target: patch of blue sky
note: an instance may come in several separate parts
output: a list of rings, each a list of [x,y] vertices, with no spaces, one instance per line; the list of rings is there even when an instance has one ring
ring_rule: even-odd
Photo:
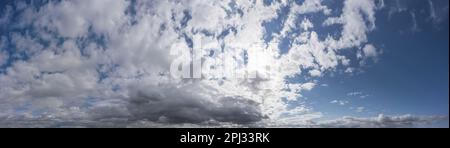
[[[243,16],[244,12],[240,9],[237,7],[236,1],[229,1],[231,2],[227,5],[229,5],[231,9],[231,11],[227,10],[225,10],[228,16],[231,16],[233,14],[240,14],[238,15]]]
[[[266,22],[262,24],[265,28],[266,31],[264,35],[264,40],[266,43],[270,42],[274,38],[274,34],[279,33],[282,29],[284,25],[285,20],[286,20],[289,13],[290,7],[291,6],[287,6],[285,7],[284,7],[279,10],[278,9],[277,15],[278,17],[270,21]]]
[[[14,112],[17,114],[22,114],[27,112],[28,110],[32,105],[32,103],[30,102],[28,102],[20,106],[18,106],[14,108]]]
[[[115,64],[109,65],[111,64],[99,64],[101,65],[97,65],[96,70],[99,75],[98,78],[99,76],[98,82],[100,83],[109,78],[111,74],[112,73],[116,71],[119,66],[120,65]]]

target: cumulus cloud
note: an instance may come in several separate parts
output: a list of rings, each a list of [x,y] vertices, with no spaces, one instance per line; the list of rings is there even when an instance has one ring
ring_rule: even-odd
[[[322,72],[318,70],[314,69],[316,70],[313,70],[309,71],[309,74],[314,77],[320,77],[322,74]]]
[[[235,80],[215,79],[196,82],[189,80],[171,78],[169,74],[170,64],[174,59],[169,50],[174,43],[179,43],[180,47],[192,48],[193,35],[201,36],[206,41],[219,43],[223,46],[230,46],[229,42],[243,43],[244,48],[259,42],[265,30],[261,23],[274,17],[279,5],[265,6],[262,2],[240,1],[207,1],[202,0],[190,1],[132,1],[102,0],[98,1],[53,1],[39,5],[25,4],[23,13],[18,14],[20,21],[11,23],[16,23],[18,27],[28,28],[29,32],[18,32],[12,31],[8,37],[15,49],[12,54],[19,60],[13,62],[0,77],[0,81],[4,87],[0,89],[1,109],[6,116],[19,116],[25,114],[31,119],[46,116],[68,120],[75,117],[84,119],[103,120],[113,118],[173,123],[199,123],[209,121],[227,122],[243,124],[262,120],[283,110],[285,105],[280,99],[282,94],[276,92],[284,89],[283,78],[272,81],[262,79],[248,80]],[[244,51],[239,49],[216,55],[220,57]],[[234,30],[235,34],[221,35],[230,30]],[[205,61],[216,59],[213,57],[204,56]],[[22,112],[15,112],[16,108],[24,108]],[[75,112],[68,112],[73,107],[78,108]],[[312,89],[310,84],[305,84],[306,89]],[[218,63],[212,66],[220,67],[224,63]]]
[[[379,55],[376,48],[372,45],[370,44],[369,44],[365,46],[364,45],[363,52],[365,56],[366,57],[375,58]]]
[[[24,6],[24,11],[19,15],[21,19],[18,26],[33,28],[28,33],[12,32],[10,38],[16,50],[14,54],[18,56],[23,55],[22,61],[16,61],[0,79],[7,86],[1,89],[3,110],[14,112],[14,108],[23,107],[29,112],[44,111],[55,117],[64,118],[67,114],[60,113],[72,107],[79,107],[81,112],[93,111],[93,114],[79,114],[98,119],[115,117],[106,110],[113,112],[121,118],[142,119],[159,122],[180,122],[197,123],[212,120],[223,122],[244,123],[260,121],[267,118],[274,119],[288,111],[287,104],[281,98],[289,96],[295,101],[303,90],[313,90],[315,83],[286,85],[285,77],[302,71],[297,67],[286,71],[276,65],[296,64],[305,68],[316,68],[310,72],[312,76],[320,76],[323,70],[336,67],[340,58],[334,51],[328,49],[328,45],[319,39],[315,31],[308,32],[314,25],[305,18],[301,27],[295,24],[301,14],[322,12],[326,15],[330,15],[330,8],[321,4],[321,0],[309,0],[299,4],[291,3],[293,7],[285,31],[289,32],[298,27],[304,28],[307,41],[296,43],[293,51],[279,59],[277,48],[268,51],[269,55],[265,62],[275,65],[269,73],[274,76],[270,79],[241,80],[237,79],[215,79],[192,82],[181,79],[171,79],[168,74],[170,65],[174,58],[168,50],[175,42],[185,48],[193,48],[193,36],[200,36],[207,42],[221,44],[227,51],[222,53],[218,52],[213,56],[203,56],[204,61],[213,61],[219,57],[224,57],[245,52],[250,56],[265,49],[262,40],[265,30],[261,23],[275,19],[278,10],[287,4],[286,0],[267,6],[261,2],[241,1],[219,1],[207,2],[200,0],[189,2],[179,1],[118,1],[100,0],[102,1],[67,1],[49,2],[40,6]],[[371,7],[372,2],[356,3],[348,0],[345,7]],[[345,22],[346,15],[360,16],[350,8],[346,8],[341,18]],[[344,38],[353,33],[344,27]],[[240,44],[243,49],[235,49],[231,43]],[[223,67],[223,63],[215,63],[215,67]],[[27,101],[39,105],[26,106]],[[372,11],[365,12],[368,16],[372,16]],[[253,44],[261,44],[254,49]],[[249,46],[252,50],[244,51]],[[367,30],[364,24],[361,29]]]
[[[262,1],[238,0],[193,0],[189,1],[177,0],[139,1],[115,0],[97,0],[93,1],[52,1],[41,4],[24,3],[8,6],[8,11],[18,10],[17,19],[12,19],[7,15],[3,15],[0,20],[3,29],[9,26],[6,38],[14,49],[7,54],[4,49],[0,55],[0,63],[12,55],[15,60],[4,69],[5,73],[0,74],[0,117],[3,125],[8,126],[16,123],[30,126],[34,122],[36,126],[53,126],[64,120],[67,126],[77,125],[84,126],[160,126],[164,124],[178,125],[183,124],[209,125],[211,124],[252,126],[257,123],[292,122],[301,122],[308,123],[313,119],[320,118],[322,114],[304,106],[291,107],[289,101],[302,102],[301,93],[316,88],[317,82],[313,80],[306,82],[292,82],[288,79],[298,76],[322,77],[326,73],[342,67],[346,68],[350,67],[350,58],[339,51],[349,49],[361,49],[364,57],[376,58],[380,53],[368,41],[367,34],[375,29],[375,20],[376,3],[371,0],[346,0],[341,14],[332,14],[332,9],[323,4],[321,0],[309,0],[299,3],[284,0],[273,1],[269,6]],[[184,79],[171,77],[170,70],[171,64],[177,57],[170,52],[171,47],[193,50],[197,45],[196,37],[201,38],[202,45],[210,45],[199,58],[209,67],[205,70],[215,77],[204,76],[200,79]],[[271,78],[257,77],[253,79],[231,79],[220,77],[224,74],[216,70],[227,68],[226,57],[233,57],[236,63],[233,68],[237,71],[252,70],[248,73],[267,73]],[[316,13],[328,18],[322,23],[324,27],[338,26],[342,29],[339,36],[326,35],[326,39],[319,36],[312,19],[301,16]],[[282,18],[278,12],[286,7],[290,8],[280,30],[272,34],[273,39],[268,42],[264,38],[268,31],[262,24]],[[281,54],[279,47],[280,42],[285,39],[291,40],[292,44],[287,53]],[[254,55],[263,55],[264,60],[253,61],[259,57]]]
[[[111,33],[117,30],[125,20],[125,11],[129,5],[129,1],[103,0],[97,1],[67,1],[55,2],[51,1],[39,10],[29,10],[34,14],[26,13],[23,16],[29,18],[27,15],[35,16],[33,25],[40,27],[45,27],[56,32],[62,37],[81,37],[86,36],[88,32],[103,33]]]
[[[375,61],[373,62],[378,62],[379,58],[379,57],[382,53],[382,51],[377,49],[374,45],[370,44],[366,44],[357,54],[357,56],[360,60],[361,58],[360,65],[364,65],[370,60]]]

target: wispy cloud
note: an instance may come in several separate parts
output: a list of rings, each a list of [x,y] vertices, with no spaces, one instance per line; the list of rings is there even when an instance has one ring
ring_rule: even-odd
[[[350,103],[349,101],[343,100],[334,100],[329,103],[333,104],[337,104],[341,106],[344,106]]]

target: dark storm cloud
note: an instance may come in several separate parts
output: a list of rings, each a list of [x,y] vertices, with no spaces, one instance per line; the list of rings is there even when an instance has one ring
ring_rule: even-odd
[[[191,93],[179,93],[176,91],[170,91],[164,95],[161,95],[157,93],[151,93],[138,91],[138,93],[132,96],[128,105],[128,109],[135,120],[148,119],[146,120],[173,123],[200,123],[208,121],[230,122],[243,124],[247,123],[256,122],[261,120],[265,117],[261,113],[257,103],[251,100],[238,97],[229,97],[217,98],[218,102],[212,102]]]

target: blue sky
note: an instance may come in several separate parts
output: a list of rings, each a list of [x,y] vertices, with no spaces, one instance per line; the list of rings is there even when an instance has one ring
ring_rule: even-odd
[[[399,1],[399,4],[406,9],[401,12],[392,13],[397,7],[397,1],[386,1],[387,8],[382,10],[377,13],[377,27],[375,31],[369,35],[370,41],[380,46],[383,50],[383,54],[377,62],[369,64],[361,69],[363,72],[353,75],[338,73],[330,74],[330,77],[321,78],[319,82],[325,85],[304,94],[304,97],[309,98],[308,102],[317,109],[323,111],[332,118],[345,115],[360,116],[373,116],[381,113],[388,114],[405,114],[409,113],[413,114],[432,115],[437,114],[448,115],[448,66],[448,53],[449,49],[448,38],[448,15],[443,15],[443,21],[438,23],[433,22],[429,12],[434,10],[430,10],[429,1]],[[283,19],[289,11],[289,7],[286,7],[280,11],[280,18],[268,23],[266,27],[273,32],[279,31],[283,25]],[[448,1],[432,1],[435,5],[447,10],[448,14]],[[285,39],[280,47],[282,53],[289,49],[289,39]],[[338,100],[348,102],[344,107],[336,104],[329,104],[334,100]],[[313,21],[322,22],[325,18],[312,15]],[[335,3],[330,1],[323,2],[339,8],[339,2]],[[323,27],[319,31],[339,30],[339,28],[329,28]],[[354,110],[359,107],[364,107],[366,111],[359,113]],[[415,22],[411,16],[412,12],[416,15]],[[413,28],[415,23],[417,23],[418,31]],[[353,96],[348,93],[359,93]],[[307,15],[301,17],[312,17]]]
[[[220,126],[281,127],[448,127],[449,81],[449,29],[449,5],[447,0],[422,0],[418,1],[402,0],[318,0],[210,1],[205,0],[175,1],[106,0],[102,1],[8,1],[0,1],[0,123],[1,127],[34,125],[33,120],[44,120],[36,127],[54,127],[66,124],[93,127],[110,125],[114,127],[133,126],[141,127]],[[214,60],[208,70],[216,73],[215,78],[189,79],[170,76],[172,63],[177,60],[172,53],[174,48],[186,49],[190,54],[197,46],[196,37],[202,38],[202,43],[216,43],[220,45],[203,50],[202,66]],[[227,62],[220,60],[230,55],[237,62],[234,70],[245,70],[249,67],[258,72],[269,72],[274,78],[238,79],[220,75],[221,68],[226,69]],[[252,55],[262,51],[268,51],[261,60]],[[256,63],[269,65],[269,70],[251,64]],[[30,124],[21,125],[16,121],[29,121]],[[244,55],[241,60],[235,55]]]
[[[429,20],[429,15],[425,14],[421,14],[416,18],[421,31],[415,31],[411,29],[413,24],[411,15],[407,12],[396,14],[390,19],[387,16],[390,10],[385,10],[377,14],[377,30],[368,36],[374,43],[382,46],[384,53],[379,61],[364,68],[364,72],[355,76],[338,75],[337,77],[326,78],[320,81],[330,86],[314,90],[311,94],[311,98],[323,98],[318,101],[314,100],[310,103],[317,103],[315,106],[324,110],[328,110],[331,115],[335,114],[340,115],[347,114],[353,112],[339,107],[332,107],[336,105],[322,105],[330,101],[330,99],[341,98],[350,100],[354,106],[365,106],[370,112],[360,113],[353,113],[354,115],[363,116],[382,113],[391,114],[402,114],[407,113],[428,115],[437,114],[448,115],[448,90],[449,86],[448,81],[448,54],[449,50],[448,37],[448,20],[439,24],[435,24]],[[409,11],[429,11],[428,2],[424,1],[416,5],[407,3]],[[363,99],[356,97],[349,96],[346,94],[353,92],[361,92],[369,96]]]

